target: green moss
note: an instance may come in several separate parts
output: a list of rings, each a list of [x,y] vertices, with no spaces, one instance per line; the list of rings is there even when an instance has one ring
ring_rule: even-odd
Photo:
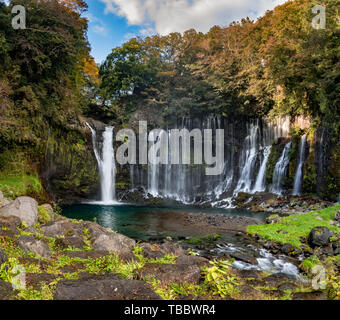
[[[0,189],[3,193],[6,198],[14,199],[20,196],[31,195],[39,194],[42,190],[42,186],[40,181],[37,176],[27,175],[26,174],[17,176],[18,175],[5,175],[0,173]]]
[[[332,226],[329,222],[334,218],[335,214],[340,208],[340,204],[335,205],[335,206],[306,214],[298,214],[280,219],[280,223],[269,224],[265,225],[256,225],[248,226],[247,230],[251,235],[258,234],[266,240],[275,241],[284,244],[289,243],[296,247],[301,248],[302,243],[300,238],[306,239],[311,230],[315,227],[320,226],[325,226],[335,233],[340,235],[340,229],[336,226]],[[317,217],[324,219],[320,221]]]
[[[315,265],[318,265],[322,263],[320,261],[316,256],[312,256],[304,260],[303,261],[300,266],[301,269],[307,273],[311,271]]]
[[[50,215],[47,209],[43,206],[38,206],[38,221],[40,224],[44,224],[48,223],[51,219]]]

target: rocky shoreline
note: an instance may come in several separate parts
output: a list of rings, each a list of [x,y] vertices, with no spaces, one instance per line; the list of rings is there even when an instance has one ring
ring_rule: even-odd
[[[94,222],[70,220],[60,215],[48,204],[38,205],[37,201],[29,197],[20,197],[12,201],[4,198],[0,192],[0,300],[28,299],[57,300],[104,300],[109,299],[144,300],[169,299],[173,300],[262,299],[310,299],[321,300],[330,298],[329,291],[312,289],[309,281],[305,281],[284,273],[270,273],[260,270],[235,268],[234,262],[252,263],[256,264],[256,258],[237,252],[222,255],[218,258],[211,256],[211,249],[224,245],[219,234],[195,242],[190,239],[160,239],[156,242],[140,242],[102,227]],[[208,227],[209,231],[232,231],[245,243],[253,244],[277,254],[285,254],[297,263],[296,252],[277,244],[269,245],[267,241],[258,235],[251,235],[246,232],[249,225],[260,226],[260,220],[244,217],[233,217],[229,219],[221,215],[187,214],[184,219],[189,226],[195,224],[197,228]],[[315,247],[324,250],[328,247],[331,234],[321,236],[327,244],[318,242]],[[320,234],[315,231],[315,241],[319,241]],[[337,252],[335,247],[332,256]]]

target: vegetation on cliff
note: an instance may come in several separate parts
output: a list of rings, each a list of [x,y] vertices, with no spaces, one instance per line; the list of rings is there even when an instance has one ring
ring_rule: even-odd
[[[80,16],[86,10],[87,6],[83,0],[66,1],[19,1],[10,1],[9,6],[1,2],[0,6],[0,174],[3,191],[13,192],[14,196],[35,192],[37,196],[40,190],[35,183],[30,183],[30,189],[12,184],[17,180],[33,181],[37,175],[42,173],[42,169],[48,149],[48,140],[57,135],[62,136],[65,143],[58,142],[59,150],[75,143],[79,143],[83,136],[79,131],[80,124],[79,115],[83,114],[88,108],[90,99],[89,89],[98,81],[97,75],[98,71],[93,59],[89,54],[89,46],[86,35],[88,21]],[[12,16],[11,11],[12,5],[23,5],[26,9],[26,29],[14,30],[11,25]]]

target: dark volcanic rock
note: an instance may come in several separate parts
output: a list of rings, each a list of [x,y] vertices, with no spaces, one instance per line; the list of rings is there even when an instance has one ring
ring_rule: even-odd
[[[136,244],[134,240],[120,234],[118,234],[112,233],[108,235],[106,234],[101,234],[93,243],[93,249],[101,251],[107,251],[115,253],[119,255],[122,254],[131,253],[135,245]]]
[[[338,241],[333,243],[332,242],[332,246],[334,255],[339,255],[340,253],[340,241]]]
[[[71,236],[67,236],[64,238],[60,238],[56,239],[55,244],[58,247],[65,249],[69,247],[80,249],[82,249],[85,245],[85,243],[82,237],[75,235]]]
[[[186,282],[194,284],[198,284],[201,278],[201,271],[198,266],[181,264],[181,265],[166,264],[158,263],[147,263],[139,273],[139,278],[141,279],[154,276],[158,280],[165,284],[169,284],[173,283],[182,284]]]
[[[319,226],[321,227],[316,227],[312,229],[308,237],[308,243],[312,248],[317,247],[325,246],[329,244],[329,240],[331,236],[331,233],[329,229],[325,227],[323,227]]]
[[[231,252],[233,253],[229,253],[229,255],[237,260],[243,261],[243,262],[251,264],[256,265],[258,264],[257,259],[253,256],[247,254],[236,252]]]
[[[292,297],[292,300],[327,300],[327,295],[324,293],[320,291],[316,291],[314,292],[302,292],[294,293]]]
[[[144,244],[141,244],[142,249],[142,253],[145,258],[150,259],[159,259],[163,257],[164,257],[165,254],[161,250],[159,245],[147,243],[142,243]]]
[[[101,235],[103,234],[107,234],[109,235],[113,233],[109,231],[109,230],[101,226],[96,223],[88,221],[87,221],[83,223],[84,227],[85,227],[88,229],[90,236],[91,240],[93,241]]]
[[[177,265],[183,264],[186,265],[193,265],[201,267],[202,266],[209,265],[209,260],[205,258],[196,256],[188,255],[182,255],[184,256],[179,256],[175,261]]]
[[[56,277],[56,276],[52,274],[48,273],[27,273],[26,276],[26,285],[28,286],[32,286],[34,289],[39,290],[40,290],[42,285],[47,284],[48,284],[57,278]]]
[[[0,280],[0,300],[9,300],[14,296],[15,292],[13,289],[11,284],[7,282]]]
[[[52,255],[46,243],[40,240],[36,240],[33,236],[28,236],[24,235],[24,236],[19,237],[16,241],[18,245],[22,250],[29,251],[39,256],[47,258],[51,257]]]
[[[82,235],[83,230],[83,226],[79,223],[75,223],[67,220],[58,220],[60,221],[56,221],[48,223],[44,225],[40,228],[44,235],[49,237],[66,236],[78,235],[78,236]]]
[[[245,279],[254,279],[254,280],[259,278],[259,277],[263,276],[263,272],[262,271],[254,270],[244,270],[234,269],[234,270],[240,278]]]
[[[54,300],[138,300],[161,300],[160,296],[153,291],[149,285],[141,281],[131,280],[126,280],[118,279],[113,276],[101,276],[79,280],[63,280],[58,283],[54,296]]]
[[[165,241],[160,247],[161,251],[165,254],[170,254],[176,256],[180,256],[185,254],[184,250],[183,249],[178,243],[169,241]]]
[[[6,254],[4,250],[0,248],[0,266],[4,263],[8,261],[7,255]]]
[[[261,280],[256,280],[258,286],[261,286],[273,288],[277,288],[281,285],[288,282],[291,283],[295,281],[295,279],[294,278],[282,273],[277,273],[266,277]]]
[[[296,279],[286,274],[282,273],[275,273],[277,274],[273,274],[263,279],[266,281],[266,282],[274,284],[280,284],[278,283],[288,282]]]
[[[280,291],[295,290],[297,287],[297,285],[293,283],[289,282],[286,282],[284,283],[280,285],[279,285],[277,289]]]
[[[288,243],[286,244],[284,244],[281,248],[282,253],[287,254],[285,255],[290,255],[295,256],[301,253],[301,250],[300,250],[292,245]]]

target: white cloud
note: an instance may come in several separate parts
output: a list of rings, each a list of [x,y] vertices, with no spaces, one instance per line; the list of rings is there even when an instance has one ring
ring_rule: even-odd
[[[214,25],[227,25],[231,22],[248,16],[254,19],[264,14],[266,10],[272,9],[277,5],[286,2],[286,0],[100,0],[106,4],[105,13],[113,13],[126,18],[129,25],[140,25],[144,33],[150,33],[150,26],[153,26],[153,31],[163,35],[173,32],[182,32],[189,29],[194,28],[199,31],[206,32]]]
[[[98,25],[94,25],[96,26],[93,26],[92,30],[96,33],[102,35],[106,35],[108,31],[104,26]]]

